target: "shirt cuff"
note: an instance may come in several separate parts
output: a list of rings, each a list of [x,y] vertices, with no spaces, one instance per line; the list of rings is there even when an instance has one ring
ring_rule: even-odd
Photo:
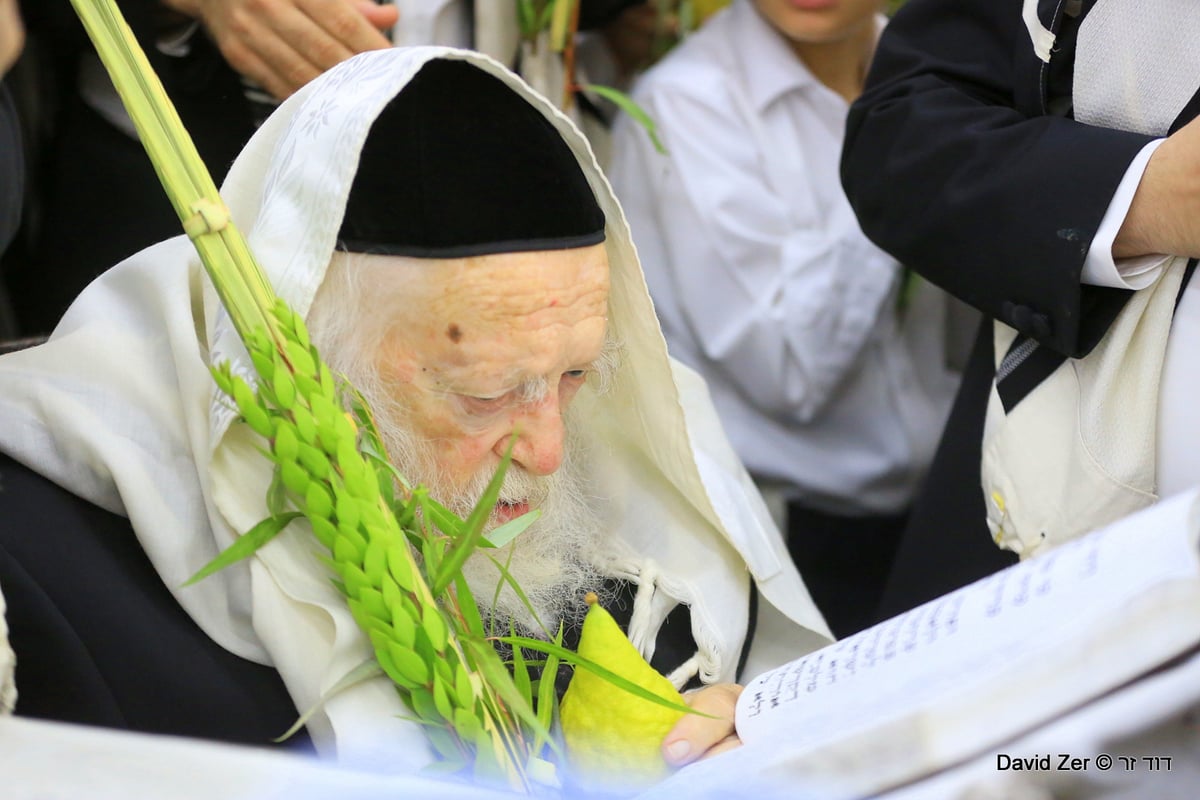
[[[1113,242],[1128,213],[1135,193],[1151,156],[1164,139],[1158,139],[1146,145],[1133,159],[1116,191],[1093,239],[1082,269],[1081,282],[1090,285],[1139,290],[1153,283],[1171,256],[1164,254],[1153,254],[1115,260],[1112,254]]]

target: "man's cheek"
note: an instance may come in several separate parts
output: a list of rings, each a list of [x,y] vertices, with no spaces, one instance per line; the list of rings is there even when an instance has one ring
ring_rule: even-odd
[[[459,434],[458,436],[447,437],[437,440],[443,443],[437,449],[440,470],[454,481],[455,485],[460,488],[467,484],[479,473],[486,470],[490,474],[495,468],[492,445],[497,441],[492,437],[471,436]]]

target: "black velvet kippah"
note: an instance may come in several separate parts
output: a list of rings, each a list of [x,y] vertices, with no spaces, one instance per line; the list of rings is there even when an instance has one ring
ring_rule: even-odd
[[[433,258],[451,258],[498,253],[575,248],[603,242],[605,218],[576,159],[551,122],[497,78],[463,61],[442,59],[428,62],[385,108],[369,130],[339,233],[339,247],[348,251]]]

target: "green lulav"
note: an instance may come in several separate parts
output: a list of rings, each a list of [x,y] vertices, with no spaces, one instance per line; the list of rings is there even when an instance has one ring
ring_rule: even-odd
[[[402,476],[391,470],[363,399],[349,386],[347,394],[363,430],[341,411],[335,379],[312,346],[301,316],[280,301],[225,205],[186,130],[115,0],[71,0],[147,151],[174,210],[192,242],[257,373],[257,392],[226,363],[213,366],[212,376],[220,390],[233,399],[248,426],[270,443],[264,451],[277,468],[264,502],[271,515],[197,573],[192,582],[254,552],[288,525],[298,512],[284,510],[284,495],[310,521],[315,538],[332,553],[327,560],[356,620],[371,639],[379,663],[400,686],[419,678],[402,696],[419,716],[443,720],[425,729],[436,752],[454,766],[498,767],[514,788],[530,791],[526,766],[529,754],[523,740],[528,708],[500,703],[499,694],[511,695],[511,681],[478,653],[495,655],[482,633],[478,611],[460,574],[453,579],[454,590],[434,595],[408,541],[409,526],[421,521],[412,504],[391,506],[393,480],[408,491]],[[387,572],[380,571],[378,551],[368,547],[377,535],[382,538]],[[423,609],[456,609],[441,619],[447,632]],[[454,520],[442,515],[437,523],[448,536]],[[412,530],[413,540],[420,541],[427,532]],[[429,550],[439,561],[444,545]],[[407,657],[418,653],[424,669]]]
[[[433,593],[403,528],[379,491],[380,484],[389,484],[393,477],[359,451],[357,426],[343,409],[334,384],[309,339],[302,320],[280,302],[274,310],[280,345],[263,336],[249,338],[253,362],[272,365],[271,392],[254,392],[243,380],[219,371],[245,421],[257,432],[271,434],[271,452],[291,502],[309,521],[318,538],[330,548],[330,563],[355,619],[369,637],[378,662],[417,718],[444,731],[439,741],[451,740],[458,755],[478,758],[486,740],[485,760],[490,763],[503,756],[503,771],[514,788],[528,789],[525,767],[529,754],[520,750],[521,737],[505,731],[510,722],[497,716],[503,709],[459,642],[459,628]],[[440,554],[445,548],[424,531],[424,542]],[[422,519],[404,508],[401,517]]]

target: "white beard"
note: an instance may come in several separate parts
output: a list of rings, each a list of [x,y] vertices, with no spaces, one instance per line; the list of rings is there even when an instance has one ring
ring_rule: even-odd
[[[562,624],[565,631],[580,625],[588,606],[583,598],[589,590],[599,593],[602,602],[609,601],[598,564],[604,564],[600,518],[585,490],[586,456],[580,440],[578,424],[569,413],[565,417],[564,462],[554,474],[542,477],[532,475],[516,464],[509,467],[500,494],[500,500],[510,503],[528,502],[529,508],[540,510],[540,517],[509,544],[501,548],[480,548],[464,563],[463,574],[486,620],[490,618],[498,635],[508,635],[510,622],[523,634],[551,638]],[[412,486],[424,485],[433,498],[466,519],[495,473],[490,468],[479,471],[466,486],[454,490],[438,467],[436,445],[415,435],[404,422],[403,411],[368,378],[361,382],[352,381],[370,407],[390,460]],[[532,604],[532,613],[499,571],[496,562],[504,566]],[[496,528],[498,521],[494,515],[485,528]]]
[[[580,623],[587,608],[584,598],[587,591],[601,591],[603,579],[596,566],[602,531],[598,516],[584,490],[582,454],[569,429],[561,467],[549,477],[535,477],[516,464],[509,467],[500,492],[500,500],[509,503],[527,502],[530,508],[540,510],[540,517],[507,546],[477,550],[464,564],[463,573],[485,618],[490,614],[499,634],[507,634],[510,619],[525,634],[553,636],[561,622],[566,630]],[[412,484],[428,487],[430,495],[461,517],[466,519],[494,475],[490,468],[477,473],[465,488],[455,491],[449,488],[434,463],[435,448],[398,425],[389,425],[387,432],[377,419],[391,461]],[[528,598],[536,618],[500,573],[497,562],[505,568]],[[498,524],[494,515],[486,527],[492,529]]]
[[[527,502],[530,508],[540,510],[541,516],[506,547],[479,549],[464,565],[463,572],[483,615],[490,617],[498,634],[507,634],[510,621],[530,635],[555,634],[561,621],[566,629],[579,624],[588,608],[583,598],[587,591],[595,591],[607,602],[602,569],[613,560],[609,552],[616,543],[607,540],[594,499],[586,492],[588,470],[576,413],[565,413],[564,462],[551,476],[537,477],[514,465],[509,468],[499,498],[510,503]],[[360,312],[368,292],[378,292],[376,281],[369,290],[360,271],[339,262],[314,302],[309,319],[311,336],[335,374],[342,373],[370,407],[389,459],[413,486],[424,485],[434,498],[465,519],[494,475],[491,469],[482,470],[464,486],[455,486],[438,466],[437,446],[412,430],[406,414],[379,373],[374,357],[377,343],[385,337],[386,315],[364,320]],[[504,566],[533,605],[533,614],[503,578],[493,559]],[[499,522],[494,514],[487,527],[494,528]]]

